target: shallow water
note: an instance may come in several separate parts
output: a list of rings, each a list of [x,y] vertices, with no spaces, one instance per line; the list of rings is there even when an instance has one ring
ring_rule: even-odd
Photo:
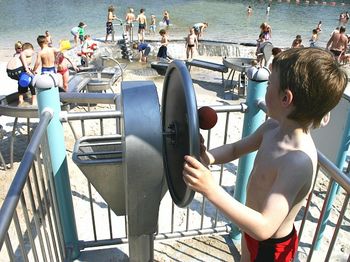
[[[259,25],[266,20],[272,27],[272,41],[275,46],[289,47],[296,34],[301,34],[304,43],[307,47],[312,29],[316,27],[318,21],[322,19],[322,30],[319,42],[320,46],[325,46],[330,34],[338,24],[339,13],[348,10],[350,1],[343,1],[345,5],[338,1],[335,6],[320,4],[316,4],[311,0],[309,5],[302,1],[298,4],[293,0],[289,3],[278,1],[272,1],[270,15],[265,14],[266,7],[268,1],[247,1],[221,0],[217,1],[201,0],[188,1],[182,0],[163,1],[159,0],[135,0],[131,3],[137,15],[139,8],[146,8],[146,15],[155,14],[159,23],[163,10],[169,10],[172,24],[169,31],[170,38],[182,38],[186,36],[189,29],[195,22],[206,21],[210,24],[203,38],[211,40],[254,43],[259,33]],[[87,25],[86,32],[96,38],[103,38],[105,33],[105,27],[106,11],[109,4],[114,4],[117,8],[116,12],[118,17],[123,17],[131,2],[125,0],[116,1],[68,0],[52,0],[48,1],[42,0],[19,0],[15,1],[5,0],[0,0],[1,49],[13,48],[14,41],[20,40],[24,42],[30,41],[37,49],[36,38],[39,34],[43,34],[48,29],[53,36],[54,44],[58,45],[59,39],[71,39],[70,29],[83,20]],[[249,4],[253,9],[253,16],[247,16],[246,9]],[[122,27],[118,26],[117,33],[120,37]]]

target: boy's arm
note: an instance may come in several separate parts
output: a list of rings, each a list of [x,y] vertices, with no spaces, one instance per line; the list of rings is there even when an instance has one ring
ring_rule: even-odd
[[[237,225],[245,232],[257,240],[265,240],[270,238],[279,228],[295,204],[304,199],[310,188],[312,179],[307,179],[312,176],[313,168],[310,159],[306,154],[298,152],[291,152],[297,156],[288,157],[280,163],[276,178],[270,192],[267,192],[268,197],[264,205],[260,207],[260,212],[244,205],[237,201],[218,184],[214,180],[209,170],[193,157],[185,156],[184,176],[184,180],[191,189],[201,193],[232,221]]]
[[[30,74],[31,74],[30,68],[29,68],[27,63],[26,60],[25,51],[22,51],[19,58],[20,58],[20,60],[22,64],[25,69],[26,72]]]
[[[277,124],[272,120],[268,120],[262,124],[254,133],[236,142],[231,144],[227,144],[210,150],[211,151],[206,151],[204,155],[202,153],[202,157],[206,165],[214,164],[221,164],[230,162],[248,153],[255,151],[259,148],[261,142],[265,131],[272,126]]]
[[[38,68],[42,63],[41,58],[41,52],[38,52],[35,63],[33,70],[33,71],[35,74]]]

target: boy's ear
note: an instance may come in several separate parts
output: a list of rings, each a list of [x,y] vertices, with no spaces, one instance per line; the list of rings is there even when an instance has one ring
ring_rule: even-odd
[[[287,107],[288,106],[292,104],[293,98],[293,93],[288,89],[287,88],[284,92],[284,94],[282,98],[282,104]]]

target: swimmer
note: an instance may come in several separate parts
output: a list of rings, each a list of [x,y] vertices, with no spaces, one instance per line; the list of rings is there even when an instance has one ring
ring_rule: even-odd
[[[133,41],[133,23],[136,19],[133,8],[129,8],[127,13],[125,17],[125,23],[126,23],[125,28],[126,32],[130,35],[129,36],[130,41]]]
[[[271,6],[270,2],[266,8],[266,15],[269,15]]]
[[[165,23],[168,27],[170,24],[170,15],[168,11],[166,9],[163,14],[163,23]]]
[[[156,26],[157,28],[156,23],[156,16],[152,14],[151,15],[151,20],[150,24],[149,29],[150,32],[155,33],[156,31]]]
[[[319,22],[316,27],[317,34],[318,33],[322,31],[322,21],[319,21]]]
[[[140,42],[144,42],[145,38],[145,33],[147,26],[147,19],[145,15],[145,9],[141,8],[143,9],[140,9],[140,13],[137,18],[136,20],[139,22],[138,37],[138,41]]]
[[[310,41],[309,39],[310,45],[310,47],[316,47],[316,45],[318,38],[318,34],[316,29],[313,29],[312,31],[312,35]]]
[[[342,54],[345,54],[347,49],[348,43],[348,38],[345,34],[345,30],[346,30],[344,26],[341,26],[339,30],[340,31],[333,34],[332,35],[327,43],[326,48],[331,51],[334,55],[335,59],[339,61],[340,58]]]
[[[260,25],[260,34],[263,34],[264,35],[264,39],[267,41],[271,39],[272,35],[272,30],[270,25],[265,22]]]
[[[52,47],[53,43],[51,33],[50,35],[49,31],[45,31],[45,37],[47,38],[48,46],[51,47]]]
[[[251,6],[249,5],[247,8],[247,14],[248,16],[252,15],[253,11]]]
[[[116,16],[114,13],[115,9],[113,5],[110,5],[108,8],[107,17],[106,28],[106,32],[105,43],[107,42],[108,38],[108,36],[114,34],[113,20],[117,20],[121,22],[122,21],[118,18]],[[81,39],[81,44],[84,40],[85,39]],[[114,38],[114,36],[111,37]]]
[[[198,47],[198,43],[197,34],[196,36],[194,28],[190,28],[190,32],[187,37],[186,40],[185,49],[186,47],[186,58],[189,59],[189,58],[192,59],[193,57],[194,52]]]
[[[291,48],[295,48],[304,47],[302,44],[302,40],[301,35],[297,35],[295,39],[293,40]]]

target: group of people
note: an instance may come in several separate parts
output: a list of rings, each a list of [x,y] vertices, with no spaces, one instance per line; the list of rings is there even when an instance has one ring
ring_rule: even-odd
[[[12,79],[18,81],[18,102],[19,106],[23,105],[25,95],[29,90],[31,94],[31,104],[36,106],[36,94],[35,89],[32,84],[32,79],[36,74],[51,73],[56,73],[61,76],[61,86],[64,91],[68,90],[69,73],[68,68],[69,64],[77,71],[79,70],[73,62],[61,51],[52,47],[52,39],[50,34],[46,30],[45,35],[39,35],[37,38],[37,43],[40,47],[40,51],[36,55],[34,64],[33,62],[35,53],[33,45],[28,42],[22,44],[19,40],[15,44],[15,52],[13,56],[9,61],[7,65],[7,75]]]
[[[130,40],[133,41],[133,31],[134,23],[138,23],[138,42],[145,42],[145,35],[147,30],[151,33],[155,33],[157,26],[157,19],[155,15],[151,14],[149,23],[145,11],[145,9],[141,7],[139,14],[136,16],[134,13],[134,9],[130,7],[128,9],[124,19],[118,18],[115,13],[115,7],[112,5],[108,7],[106,27],[106,35],[105,42],[108,42],[108,37],[114,33],[113,22],[115,20],[119,21],[121,25],[125,24],[125,30],[128,35]],[[163,16],[163,23],[168,27],[170,24],[170,15],[168,11],[164,9]]]
[[[348,48],[349,42],[349,37],[345,34],[346,30],[345,26],[339,26],[341,27],[336,27],[334,31],[332,32],[330,37],[326,45],[326,49],[327,49],[333,54],[335,59],[339,62],[347,62],[350,56],[346,54]],[[322,30],[321,25],[322,27],[322,21],[319,22],[316,28],[312,30],[312,35],[310,41],[310,47],[319,47],[316,43],[319,37],[319,34]],[[297,35],[292,43],[291,48],[298,48],[303,47],[301,35]]]
[[[340,27],[338,32],[334,32],[326,46],[334,54],[319,48],[291,48],[282,52],[278,49],[272,62],[265,98],[268,118],[255,132],[239,141],[216,148],[207,151],[203,137],[200,135],[200,159],[188,155],[184,156],[183,180],[190,189],[201,193],[243,231],[241,250],[242,261],[292,261],[296,253],[298,245],[298,234],[293,224],[312,188],[317,168],[317,150],[310,133],[311,129],[320,126],[323,119],[337,104],[342,96],[348,81],[347,75],[334,58],[346,50],[347,40],[344,27]],[[33,77],[41,66],[41,73],[57,72],[64,75],[66,71],[62,61],[69,59],[49,45],[49,38],[44,35],[39,35],[36,40],[41,49],[38,53],[33,68],[31,63],[34,55],[33,44],[16,42],[15,46],[16,52],[7,67],[8,76],[19,81],[23,72]],[[221,164],[230,162],[254,151],[257,153],[247,186],[246,204],[238,202],[215,181],[208,167],[214,164]],[[198,37],[193,26],[186,39],[187,57],[192,57],[194,49],[198,43]],[[260,27],[259,41],[263,42],[270,40],[272,34],[271,26],[264,22]],[[165,28],[159,31],[161,38],[160,57],[167,55],[168,36]],[[27,87],[19,86],[19,104],[23,103],[23,95],[29,88],[32,95],[32,104],[36,104],[34,87],[29,83]],[[136,47],[147,57],[151,48],[141,40]],[[293,47],[302,47],[299,34],[293,42]],[[140,61],[147,61],[147,58],[141,57]],[[78,32],[80,42],[84,41]]]

